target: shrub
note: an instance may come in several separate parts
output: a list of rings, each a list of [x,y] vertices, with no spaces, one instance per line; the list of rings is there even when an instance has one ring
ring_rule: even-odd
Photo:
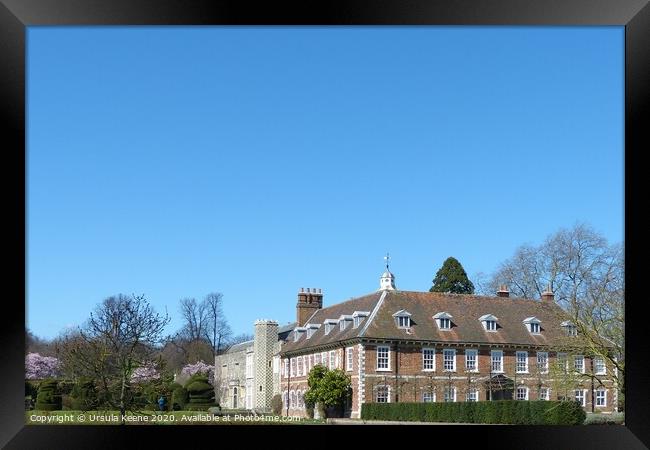
[[[183,410],[187,404],[188,398],[188,393],[186,389],[179,385],[172,392],[171,402],[173,410]]]
[[[283,404],[282,399],[280,394],[277,394],[272,397],[271,403],[271,407],[273,414],[278,415],[280,415],[282,411]]]
[[[579,403],[574,401],[529,401],[501,400],[499,401],[466,402],[432,403],[371,403],[362,405],[361,418],[367,420],[385,420],[470,423],[520,424],[575,425],[583,423],[585,419],[585,413]]]
[[[186,404],[186,410],[206,410],[210,407],[217,406],[214,400],[215,396],[214,388],[208,381],[208,376],[201,374],[196,374],[191,377],[185,386],[185,388],[188,394],[188,401]]]
[[[62,409],[62,398],[57,389],[58,382],[52,379],[48,379],[41,382],[38,391],[35,407],[36,410],[40,410],[49,411]]]
[[[605,424],[608,425],[612,425],[616,424],[619,425],[624,423],[624,413],[600,414],[593,413],[587,415],[584,424],[589,425],[601,425]]]
[[[86,378],[81,378],[73,387],[70,393],[71,401],[71,409],[85,411],[95,409],[99,403],[97,391],[93,380]]]
[[[26,380],[25,381],[25,394],[26,398],[28,396],[35,399],[37,395],[38,391],[37,387],[34,382]]]

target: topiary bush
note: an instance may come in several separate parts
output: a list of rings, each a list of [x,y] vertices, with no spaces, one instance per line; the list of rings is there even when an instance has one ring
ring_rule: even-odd
[[[172,409],[176,411],[184,409],[188,401],[188,393],[186,389],[179,385],[173,389],[171,399]]]
[[[56,410],[62,410],[62,398],[57,389],[58,381],[53,379],[46,379],[40,383],[35,406],[35,410],[51,411]]]
[[[188,396],[188,400],[185,406],[185,409],[190,410],[206,410],[210,407],[217,406],[214,400],[215,398],[215,394],[213,386],[208,382],[208,377],[202,374],[196,374],[189,379],[185,386]]]
[[[280,415],[282,411],[283,405],[282,399],[280,394],[275,394],[272,398],[271,403],[271,407],[273,414],[278,415]]]
[[[80,378],[73,387],[70,393],[71,401],[71,409],[85,411],[96,409],[99,405],[99,400],[95,384],[93,380],[86,378]]]

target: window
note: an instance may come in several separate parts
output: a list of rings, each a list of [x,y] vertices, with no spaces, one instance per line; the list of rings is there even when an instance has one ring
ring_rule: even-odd
[[[576,401],[578,401],[582,407],[586,407],[586,399],[585,390],[580,389],[576,389],[578,390],[575,390],[575,397]]]
[[[352,317],[347,315],[339,317],[339,321],[340,331],[342,331],[346,329],[349,322],[350,321],[352,320]]]
[[[601,357],[595,357],[594,362],[594,370],[596,375],[602,375],[606,374],[606,367],[604,359]]]
[[[446,312],[441,312],[436,314],[432,317],[435,319],[438,326],[440,330],[447,330],[451,329],[451,320],[453,316]]]
[[[478,390],[475,388],[470,388],[467,393],[466,397],[466,401],[470,402],[474,402],[478,401]]]
[[[295,376],[296,365],[296,361],[295,358],[292,358],[290,361],[291,366],[290,369],[290,376],[293,377]]]
[[[336,366],[336,356],[337,356],[335,351],[330,351],[329,354],[329,369],[334,369]]]
[[[528,400],[528,388],[526,387],[517,387],[516,392],[516,400]]]
[[[424,392],[423,395],[423,402],[435,402],[435,393],[433,392]]]
[[[477,372],[478,370],[477,359],[478,351],[476,350],[466,350],[465,353],[465,367],[467,371],[472,372]]]
[[[312,327],[311,327],[307,329],[307,339],[311,338],[314,333],[318,328]]]
[[[321,355],[321,364],[325,367],[329,366],[328,365],[327,360],[327,352],[322,352]]]
[[[584,373],[584,356],[580,355],[576,355],[575,357],[574,355],[574,370],[579,373]]]
[[[576,326],[572,322],[566,321],[565,321],[561,323],[561,326],[567,336],[577,336],[577,330]]]
[[[352,314],[353,322],[353,327],[358,329],[359,325],[363,322],[364,317],[368,316],[370,312],[356,311]]]
[[[288,405],[289,407],[289,395],[287,390],[285,390],[283,394],[283,408],[286,408]]]
[[[424,371],[435,371],[435,349],[431,348],[422,348],[422,362]]]
[[[352,347],[348,347],[347,349],[346,347],[346,370],[348,371],[352,371],[353,369],[353,349]]]
[[[595,406],[600,407],[605,407],[606,405],[606,397],[607,391],[604,389],[600,389],[596,390],[596,402]]]
[[[355,316],[353,320],[353,326],[354,328],[358,328],[362,320],[362,317],[358,316]]]
[[[290,408],[293,409],[296,407],[296,395],[295,391],[292,390],[290,393]]]
[[[490,331],[497,331],[497,317],[491,314],[487,314],[482,316],[478,319],[482,322],[485,330]]]
[[[452,349],[443,349],[443,369],[446,371],[456,371],[456,367],[455,360],[456,350]]]
[[[525,319],[524,318],[523,324],[524,323],[530,333],[535,334],[539,334],[541,329],[540,326],[540,320],[535,317],[529,317]]]
[[[524,351],[517,351],[516,354],[516,372],[519,373],[528,373],[528,353]]]
[[[567,354],[565,353],[557,353],[557,366],[565,372],[568,370],[568,363]]]
[[[541,387],[539,391],[539,400],[546,400],[548,401],[550,397],[549,393],[549,389],[545,387]]]
[[[537,367],[540,373],[548,373],[548,353],[546,352],[538,352],[537,355]]]
[[[296,375],[299,377],[303,375],[303,358],[304,357],[301,356],[297,357],[297,371]]]
[[[304,407],[304,401],[303,394],[301,391],[297,391],[297,406],[300,410],[301,409]]]
[[[499,350],[493,350],[491,353],[491,371],[497,373],[502,373],[503,371],[503,351]]]
[[[325,323],[325,333],[326,335],[329,334],[333,327],[333,324],[331,323]]]
[[[390,401],[389,391],[389,387],[387,386],[378,386],[376,392],[376,402],[379,403],[389,403]]]
[[[410,317],[401,316],[399,317],[398,318],[398,326],[401,328],[406,328],[410,327]]]
[[[289,373],[289,360],[287,359],[284,360],[284,366],[283,364],[284,370],[284,377],[287,378]]]
[[[321,354],[317,353],[315,354],[314,355],[314,365],[316,365],[320,364],[321,360],[320,359],[320,355]]]
[[[455,402],[456,400],[456,388],[454,387],[445,387],[444,392],[444,402]]]
[[[377,346],[377,370],[381,370],[388,371],[390,367],[389,364],[389,346]]]

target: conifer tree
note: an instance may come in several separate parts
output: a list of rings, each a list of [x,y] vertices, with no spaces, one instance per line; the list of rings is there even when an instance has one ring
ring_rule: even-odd
[[[466,273],[459,261],[452,257],[448,257],[444,262],[442,266],[438,271],[433,281],[433,285],[429,291],[432,292],[439,292],[463,294],[474,294],[474,285],[468,278]]]

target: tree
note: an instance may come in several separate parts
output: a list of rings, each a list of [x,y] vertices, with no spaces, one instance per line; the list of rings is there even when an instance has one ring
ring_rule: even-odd
[[[43,356],[55,356],[55,351],[54,347],[51,342],[45,339],[39,337],[34,334],[28,329],[26,331],[26,342],[25,349],[26,353],[35,353],[39,354]]]
[[[459,261],[452,257],[448,257],[444,262],[442,266],[438,271],[433,281],[433,285],[429,291],[432,292],[439,292],[463,294],[474,294],[474,286],[468,278],[466,273]]]
[[[216,292],[214,292],[207,295],[203,302],[207,311],[208,327],[210,334],[213,351],[213,356],[217,355],[221,349],[222,344],[227,341],[231,334],[231,330],[223,311],[223,294]]]
[[[189,364],[183,367],[181,374],[185,377],[189,378],[197,374],[205,375],[211,381],[209,382],[214,382],[214,372],[215,366],[212,364],[207,364],[203,361],[199,361],[194,364]]]
[[[578,223],[570,229],[562,229],[551,235],[539,246],[524,245],[518,248],[513,256],[501,264],[488,283],[483,284],[482,293],[492,295],[500,284],[507,283],[512,295],[524,298],[539,298],[544,290],[550,288],[564,312],[561,318],[574,323],[581,338],[580,343],[586,353],[604,358],[616,371],[609,374],[614,376],[623,394],[624,392],[625,361],[624,348],[624,249],[622,244],[609,244],[606,239],[587,225]]]
[[[351,378],[340,369],[330,370],[319,364],[315,366],[310,372],[308,378],[308,386],[309,388],[304,397],[307,403],[314,405],[319,403],[326,407],[343,406],[344,403],[351,390]]]
[[[228,340],[227,345],[228,347],[241,343],[250,341],[254,339],[254,335],[249,333],[242,333],[240,334],[235,336],[229,339]]]
[[[90,375],[95,384],[102,399],[111,407],[119,410],[124,424],[124,415],[127,410],[134,411],[135,397],[132,391],[132,375],[137,368],[151,364],[157,351],[156,346],[161,340],[162,333],[169,320],[168,314],[162,315],[155,312],[143,295],[128,297],[120,294],[106,299],[98,305],[83,328],[79,329],[77,335],[70,339],[61,341],[60,353],[69,371],[78,375]]]
[[[49,378],[55,378],[60,375],[61,362],[57,358],[53,357],[43,356],[37,353],[29,353],[25,359],[25,378],[29,380],[35,380]]]

